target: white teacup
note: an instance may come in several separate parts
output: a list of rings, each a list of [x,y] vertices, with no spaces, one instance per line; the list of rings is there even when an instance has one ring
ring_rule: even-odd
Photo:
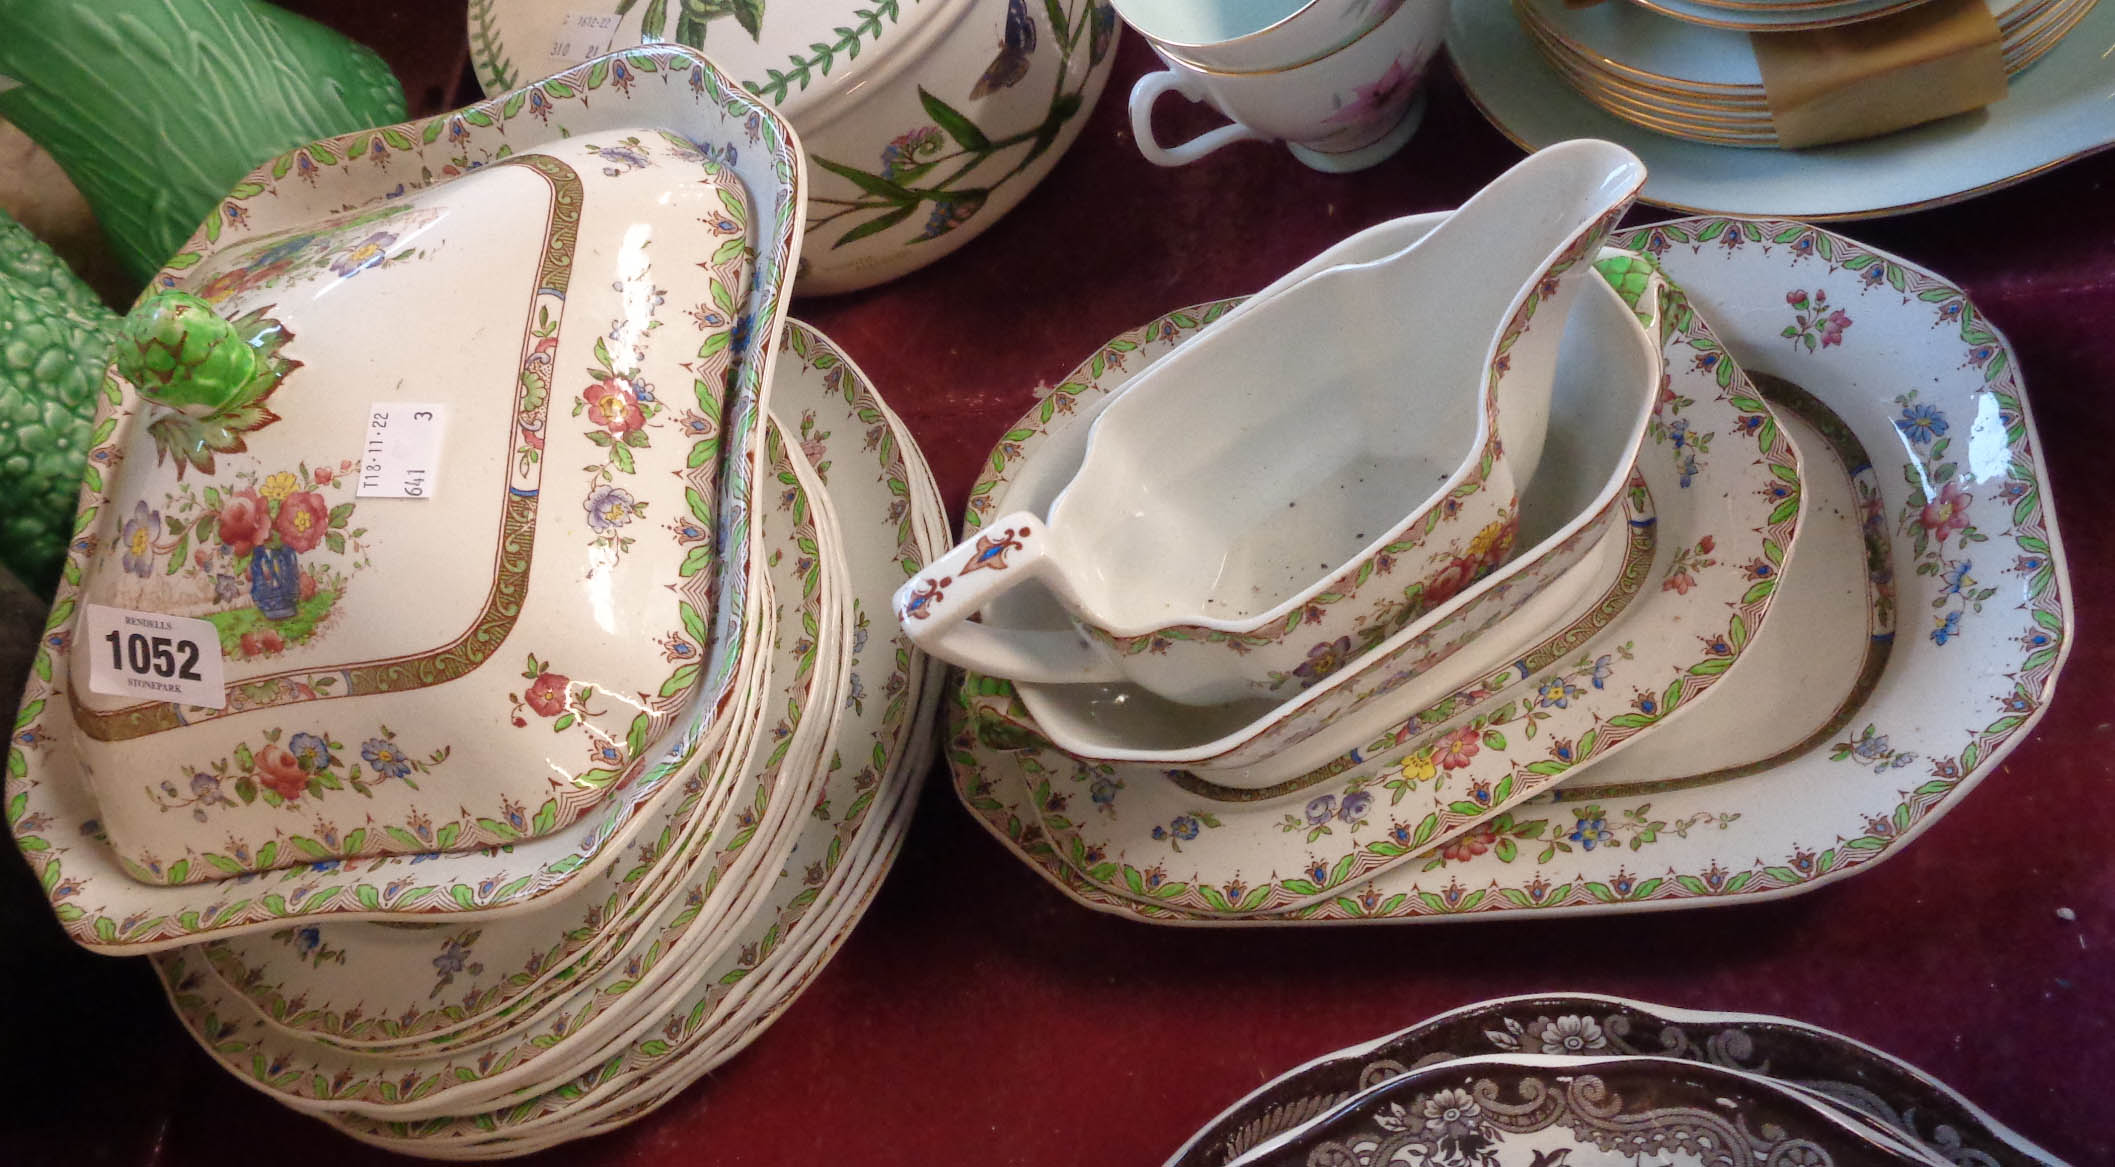
[[[1158,50],[1169,69],[1142,76],[1130,95],[1131,126],[1142,155],[1159,166],[1182,166],[1234,142],[1283,140],[1294,155],[1312,168],[1333,172],[1357,171],[1386,159],[1410,139],[1422,118],[1424,71],[1443,41],[1446,0],[1404,0],[1387,18],[1338,49],[1299,64],[1254,72],[1231,72],[1189,63],[1164,50]],[[1176,145],[1163,144],[1155,135],[1150,119],[1155,102],[1170,90],[1211,105],[1233,122]]]
[[[1344,46],[1391,14],[1403,0],[1112,0],[1112,5],[1125,22],[1155,45],[1165,58],[1211,70],[1234,73],[1262,71],[1303,64]]]
[[[1207,705],[1257,698],[1283,700],[1344,666],[1352,647],[1378,643],[1505,562],[1518,531],[1518,494],[1540,458],[1564,321],[1590,272],[1583,265],[1644,179],[1636,157],[1609,142],[1579,141],[1553,147],[1516,166],[1434,230],[1389,256],[1319,271],[1225,319],[1127,385],[1094,422],[1085,461],[1047,515],[1003,515],[900,589],[894,608],[921,647],[941,658],[1014,681],[1072,683],[1129,680],[1176,703]],[[998,628],[968,619],[993,599],[1032,579],[1048,589],[1074,618],[1073,631]]]

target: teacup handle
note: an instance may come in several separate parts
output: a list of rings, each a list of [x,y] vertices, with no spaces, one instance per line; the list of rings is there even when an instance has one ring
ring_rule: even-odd
[[[1114,657],[1078,630],[1000,628],[968,619],[1003,594],[1034,578],[1061,579],[1043,522],[1031,514],[1015,512],[985,525],[979,533],[933,561],[894,594],[893,611],[915,644],[932,655],[994,677],[1033,683],[1072,683],[1121,680],[1123,675]]]
[[[1139,150],[1148,160],[1163,167],[1175,167],[1194,161],[1226,145],[1245,140],[1266,140],[1265,136],[1237,121],[1207,132],[1186,142],[1171,146],[1162,145],[1154,135],[1150,119],[1154,105],[1163,94],[1173,91],[1194,102],[1209,103],[1209,97],[1195,76],[1172,69],[1145,74],[1134,86],[1129,100],[1132,128]]]

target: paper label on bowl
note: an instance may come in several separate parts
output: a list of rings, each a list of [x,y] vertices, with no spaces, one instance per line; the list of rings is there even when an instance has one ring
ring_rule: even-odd
[[[554,30],[547,54],[554,61],[570,65],[603,55],[610,51],[619,25],[623,18],[621,14],[572,11],[564,14]]]
[[[219,630],[207,620],[88,604],[84,620],[84,642],[74,645],[74,652],[87,652],[90,663],[89,687],[94,693],[214,708],[225,708],[226,698]]]
[[[436,403],[390,403],[371,405],[356,495],[360,497],[399,498],[431,498],[436,491],[441,439],[445,424],[446,406]]]

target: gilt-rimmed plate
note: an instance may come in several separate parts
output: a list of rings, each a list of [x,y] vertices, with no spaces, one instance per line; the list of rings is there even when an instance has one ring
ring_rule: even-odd
[[[1862,218],[1942,205],[2011,184],[2115,144],[2115,118],[2108,117],[2104,54],[2115,41],[2115,5],[2096,4],[2040,62],[2012,79],[2007,97],[1984,110],[1864,141],[1793,151],[1759,150],[1686,142],[1637,127],[1591,105],[1543,60],[1507,4],[1456,0],[1449,23],[1448,50],[1470,96],[1496,128],[1527,150],[1581,136],[1619,141],[1646,161],[1650,175],[1641,197],[1648,202],[1688,211],[1781,216],[1813,220]]]
[[[717,540],[719,577],[710,627],[686,627],[671,617],[670,633],[708,654],[689,725],[665,755],[625,781],[572,829],[542,839],[476,851],[452,851],[436,831],[433,855],[340,861],[321,838],[316,863],[257,875],[182,886],[174,857],[163,868],[173,885],[142,884],[127,876],[101,837],[92,801],[75,780],[62,665],[88,547],[76,541],[25,696],[9,758],[6,811],[9,825],[70,937],[100,950],[140,952],[324,917],[418,919],[519,909],[616,860],[672,777],[691,762],[739,674],[752,537],[747,519],[748,492],[760,466],[762,401],[799,250],[797,231],[806,162],[783,123],[691,50],[656,45],[586,65],[526,89],[429,120],[351,134],[296,149],[254,170],[168,265],[181,271],[232,233],[267,231],[281,219],[272,194],[279,183],[330,173],[350,202],[383,201],[393,190],[484,165],[549,137],[540,117],[559,103],[579,107],[576,130],[659,124],[727,152],[755,207],[754,262],[736,382],[707,443],[711,457],[726,452],[719,496],[696,503],[705,511],[697,556],[713,558],[705,542]],[[84,502],[100,497],[109,456],[108,420],[123,402],[105,401],[97,421],[105,440],[93,453]]]
[[[1444,1013],[1396,1033],[1322,1056],[1275,1078],[1220,1113],[1169,1159],[1167,1167],[1222,1167],[1262,1142],[1325,1113],[1366,1088],[1424,1066],[1484,1054],[1541,1054],[1567,1056],[1657,1056],[1707,1062],[1792,1083],[1875,1120],[1953,1162],[2015,1167],[2060,1163],[1932,1077],[1882,1051],[1832,1031],[1781,1017],[1678,1009],[1625,999],[1591,994],[1535,994],[1484,1001]]]
[[[1862,547],[1872,561],[1827,569],[1841,595],[1826,623],[1786,622],[1692,724],[1582,777],[1599,788],[1521,807],[1296,919],[1460,919],[1492,913],[1671,909],[1793,894],[1854,873],[1893,853],[1961,801],[2034,726],[2051,695],[2075,625],[2038,442],[2011,348],[1958,287],[1907,262],[1807,224],[1692,218],[1631,231],[1619,241],[1659,260],[1745,368],[1778,389],[1779,415],[1799,417],[1826,440],[1806,444],[1810,484],[1822,481],[1824,453],[1850,515],[1833,517],[1837,547]],[[975,742],[959,733],[951,744],[958,789],[996,836],[1090,907],[1172,922],[1203,920],[1103,893],[1068,868],[1033,819],[1031,793],[1015,773],[963,768]],[[1708,711],[1809,696],[1826,699],[1732,742]]]
[[[1642,596],[1627,605],[1595,606],[1584,637],[1561,630],[1505,671],[1511,685],[1477,684],[1425,710],[1407,710],[1398,730],[1295,783],[1261,792],[1215,792],[1148,767],[1078,762],[1041,740],[1007,684],[971,673],[964,681],[972,732],[967,748],[950,752],[960,787],[980,780],[1026,782],[1035,819],[1077,874],[1112,894],[1204,916],[1245,916],[1319,904],[1578,771],[1650,739],[1703,699],[1761,633],[1799,512],[1799,473],[1793,448],[1707,330],[1670,289],[1659,315],[1668,379],[1639,466],[1658,516]],[[1130,373],[1106,359],[1113,352],[1141,367],[1167,351],[1209,311],[1178,313],[1107,346],[1006,437],[972,496],[970,526],[990,506],[1032,509],[1048,500],[1006,498],[1008,468],[1086,440],[1078,402],[1114,391]],[[1739,568],[1706,573],[1692,566],[1708,552]]]
[[[747,940],[686,975],[690,983],[667,1011],[665,1023],[569,1084],[501,1112],[409,1123],[379,1122],[351,1114],[329,1117],[355,1138],[431,1157],[478,1158],[517,1154],[636,1119],[757,1037],[824,965],[865,909],[899,847],[930,758],[933,707],[938,697],[937,669],[888,618],[887,597],[938,548],[950,544],[936,489],[907,433],[856,368],[823,335],[797,322],[790,325],[771,395],[774,417],[829,490],[854,598],[851,681],[846,688],[842,735],[830,751],[826,786]]]
[[[555,1084],[600,1045],[627,1038],[641,999],[683,965],[681,944],[739,923],[738,900],[761,852],[771,850],[777,833],[808,809],[807,775],[785,772],[796,766],[813,766],[820,734],[811,734],[805,754],[796,740],[804,726],[827,727],[841,689],[812,658],[828,656],[832,647],[818,632],[829,620],[834,590],[825,583],[804,498],[792,510],[755,513],[778,607],[771,693],[755,711],[770,729],[757,738],[742,779],[743,792],[709,837],[701,833],[687,854],[676,857],[693,878],[658,907],[654,917],[626,935],[623,957],[585,981],[572,983],[555,1021],[458,1050],[421,1050],[402,1058],[326,1046],[290,1035],[269,1024],[193,950],[155,954],[154,961],[180,1020],[207,1051],[244,1082],[298,1108],[315,1112],[429,1113],[455,1104],[469,1110],[521,1087]],[[439,946],[451,939],[452,929],[429,931]],[[503,928],[509,921],[475,921],[473,927]]]

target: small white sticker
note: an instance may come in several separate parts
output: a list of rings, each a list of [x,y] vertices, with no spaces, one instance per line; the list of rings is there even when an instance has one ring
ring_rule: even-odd
[[[571,65],[609,53],[622,16],[615,13],[574,12],[565,12],[554,32],[548,51],[551,58]]]
[[[217,627],[205,620],[89,604],[85,616],[85,643],[75,644],[73,651],[88,653],[91,664],[88,688],[97,693],[223,709],[226,703],[222,653]]]
[[[377,403],[371,407],[357,490],[358,497],[401,498],[429,498],[434,496],[446,409],[443,404]]]

